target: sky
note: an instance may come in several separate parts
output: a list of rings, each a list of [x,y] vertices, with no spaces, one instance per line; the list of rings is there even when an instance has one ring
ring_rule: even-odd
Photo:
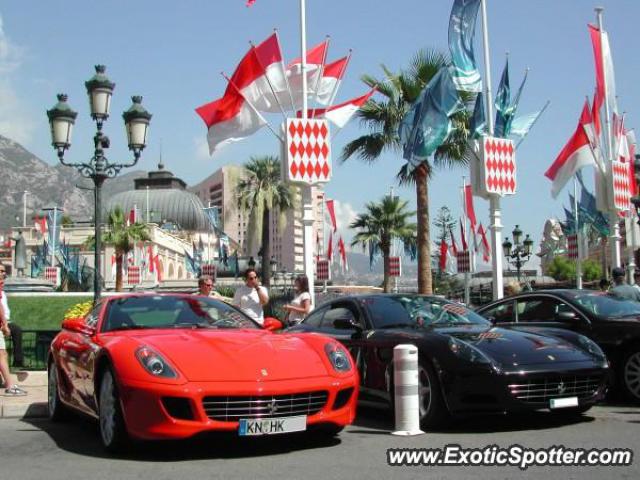
[[[193,109],[222,95],[226,83],[219,72],[231,74],[252,41],[259,43],[277,27],[286,61],[300,56],[298,0],[258,0],[248,9],[244,0],[186,0],[182,2],[163,0],[105,0],[99,3],[79,0],[4,1],[0,3],[0,133],[13,139],[50,164],[56,164],[45,111],[54,105],[56,93],[68,93],[70,106],[79,112],[68,160],[82,162],[92,157],[94,125],[90,119],[84,82],[94,74],[93,64],[107,64],[107,76],[116,83],[110,119],[104,128],[112,143],[107,155],[113,162],[129,160],[121,113],[129,107],[132,95],[143,95],[143,105],[153,114],[147,147],[137,167],[155,169],[161,153],[166,167],[193,186],[224,164],[243,164],[253,155],[278,154],[277,140],[266,128],[246,140],[226,147],[210,158],[206,144],[206,127]],[[595,22],[594,6],[604,6],[604,25],[610,34],[620,109],[627,112],[627,125],[634,128],[640,108],[640,98],[634,94],[640,63],[635,47],[640,6],[638,0],[539,0],[533,1],[487,0],[493,90],[495,94],[507,51],[509,55],[512,90],[518,86],[526,68],[531,68],[519,109],[520,114],[540,109],[548,99],[551,104],[517,152],[518,194],[502,199],[502,221],[508,236],[516,223],[538,243],[546,218],[562,215],[562,204],[568,205],[568,189],[555,201],[550,196],[551,183],[543,175],[574,131],[586,95],[591,95],[595,86],[593,57],[586,23]],[[329,60],[336,59],[353,50],[352,60],[337,98],[337,103],[364,94],[368,89],[359,79],[365,72],[382,78],[381,64],[395,71],[406,67],[419,48],[448,49],[447,32],[452,0],[396,0],[389,2],[366,0],[307,0],[307,43],[309,47],[331,35]],[[337,157],[345,143],[369,131],[354,120],[333,138],[334,168],[332,181],[326,185],[327,196],[338,201],[338,220],[346,238],[351,237],[346,226],[368,201],[378,200],[392,188],[415,209],[415,189],[396,186],[394,178],[403,161],[391,152],[370,166],[354,158],[340,165]],[[459,168],[451,170],[437,170],[429,186],[431,217],[446,204],[456,216],[461,215],[460,186],[469,169]],[[475,198],[476,214],[485,225],[489,223],[488,202]],[[483,71],[480,21],[476,33],[476,57]],[[267,118],[276,127],[283,118],[275,114]]]

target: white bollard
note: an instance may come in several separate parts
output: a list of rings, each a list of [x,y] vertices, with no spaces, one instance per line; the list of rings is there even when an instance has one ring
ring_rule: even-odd
[[[395,417],[395,431],[391,434],[406,436],[424,434],[420,429],[418,356],[418,351],[416,346],[412,345],[397,345],[394,349],[393,363],[394,375]]]

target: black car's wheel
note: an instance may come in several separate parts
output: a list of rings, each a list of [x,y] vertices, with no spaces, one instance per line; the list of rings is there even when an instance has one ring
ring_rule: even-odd
[[[441,425],[448,417],[448,413],[444,404],[437,376],[431,365],[425,362],[420,362],[418,369],[419,391],[419,407],[421,427],[427,429]]]
[[[107,451],[114,453],[122,451],[125,447],[129,440],[121,408],[115,379],[111,369],[107,369],[104,373],[101,380],[99,390],[99,424],[100,434],[103,445]]]
[[[635,346],[624,355],[621,371],[621,383],[624,390],[628,397],[640,403],[640,346]]]
[[[67,417],[68,411],[66,407],[62,403],[60,399],[59,390],[57,369],[54,362],[51,362],[48,370],[48,418],[54,422],[63,420]]]

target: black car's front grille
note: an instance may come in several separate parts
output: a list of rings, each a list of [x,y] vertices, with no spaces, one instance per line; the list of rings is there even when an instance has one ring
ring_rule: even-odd
[[[328,395],[327,391],[310,392],[270,396],[208,396],[203,399],[203,408],[210,419],[221,421],[236,421],[240,419],[267,418],[302,415],[313,415],[321,411],[327,403]]]
[[[586,399],[595,395],[603,380],[602,375],[556,375],[552,376],[531,378],[507,385],[511,395],[517,399],[526,403],[548,403],[549,399],[569,397],[577,397],[580,399]]]

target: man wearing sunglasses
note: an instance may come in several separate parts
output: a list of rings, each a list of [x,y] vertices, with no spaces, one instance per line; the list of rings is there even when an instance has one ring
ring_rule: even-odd
[[[269,298],[267,289],[260,285],[257,274],[255,269],[250,268],[246,270],[244,275],[245,285],[238,287],[235,292],[232,303],[260,324],[264,324],[264,317],[263,306],[269,302]]]
[[[226,302],[230,302],[231,299],[220,294],[215,290],[215,282],[212,276],[208,275],[201,275],[198,280],[198,291],[195,293],[198,295],[205,296]]]
[[[4,383],[4,396],[23,396],[28,393],[12,382],[9,367],[8,356],[6,348],[5,337],[10,335],[10,331],[8,322],[9,312],[6,296],[3,290],[6,274],[6,267],[0,264],[0,375]]]

